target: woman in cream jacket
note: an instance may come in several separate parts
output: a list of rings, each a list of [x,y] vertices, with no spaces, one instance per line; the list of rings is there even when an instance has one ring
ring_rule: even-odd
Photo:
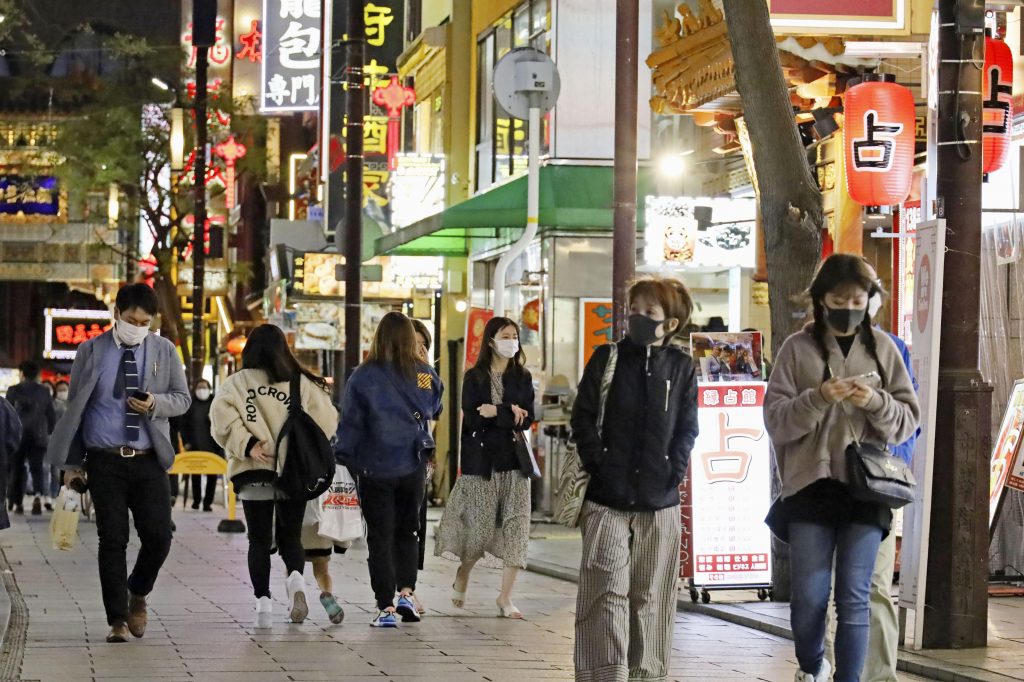
[[[331,438],[337,428],[338,416],[324,379],[302,368],[289,349],[282,330],[272,325],[263,325],[252,331],[242,355],[243,369],[229,378],[217,393],[210,411],[214,439],[225,449],[228,461],[228,475],[241,501],[249,533],[248,567],[256,599],[256,628],[271,628],[272,610],[269,585],[272,548],[276,545],[288,572],[287,586],[291,622],[301,622],[309,615],[302,574],[305,558],[300,534],[307,500],[286,498],[273,484],[283,468],[287,453],[287,441],[283,442],[280,452],[275,452],[277,438],[287,418],[289,401],[289,382],[298,372],[302,375],[300,385],[302,407]]]

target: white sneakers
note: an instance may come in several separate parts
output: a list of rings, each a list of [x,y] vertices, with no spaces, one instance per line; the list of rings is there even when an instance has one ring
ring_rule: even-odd
[[[286,580],[286,586],[289,602],[292,604],[289,616],[291,623],[300,623],[304,621],[308,615],[308,607],[305,589],[305,583],[302,574],[294,570]]]
[[[256,609],[256,615],[255,628],[260,629],[270,629],[272,626],[272,601],[270,597],[262,597],[257,600]]]
[[[823,658],[820,670],[817,675],[806,673],[798,669],[794,679],[795,682],[830,682],[832,673],[832,667],[829,661]]]

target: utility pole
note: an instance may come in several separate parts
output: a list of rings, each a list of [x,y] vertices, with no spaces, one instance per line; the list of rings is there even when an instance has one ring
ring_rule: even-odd
[[[617,0],[616,18],[615,119],[614,141],[615,149],[614,167],[613,222],[613,298],[615,339],[621,338],[626,329],[627,307],[626,296],[628,283],[635,277],[637,212],[636,200],[637,184],[637,120],[639,3],[634,0]]]
[[[205,227],[207,218],[206,201],[206,152],[208,141],[207,126],[208,51],[215,43],[215,30],[217,7],[217,0],[194,0],[193,11],[193,45],[196,50],[196,92],[194,104],[196,135],[194,199],[195,204],[193,230],[193,323],[190,373],[193,383],[201,378],[204,364],[204,329],[205,297],[204,287],[205,273]]]
[[[347,37],[345,42],[347,91],[346,100],[346,183],[343,253],[345,260],[345,330],[344,377],[348,377],[361,361],[361,302],[362,214],[363,188],[363,126],[365,110],[363,65],[365,61],[365,27],[364,6],[362,1],[349,0],[347,4]]]
[[[966,648],[987,646],[988,557],[989,535],[989,465],[991,449],[991,386],[986,384],[979,369],[981,246],[982,120],[982,69],[974,67],[973,59],[982,59],[984,7],[953,0],[938,0],[939,60],[938,76],[937,217],[947,220],[938,392],[930,534],[922,645],[926,648]]]

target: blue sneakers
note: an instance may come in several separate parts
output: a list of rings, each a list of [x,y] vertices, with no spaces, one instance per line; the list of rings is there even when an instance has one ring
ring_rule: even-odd
[[[395,613],[387,611],[380,611],[377,615],[371,622],[371,627],[384,628],[398,628],[398,622]]]
[[[415,605],[409,596],[400,595],[397,605],[396,611],[402,618],[402,622],[409,623],[417,623],[421,621],[421,617]]]

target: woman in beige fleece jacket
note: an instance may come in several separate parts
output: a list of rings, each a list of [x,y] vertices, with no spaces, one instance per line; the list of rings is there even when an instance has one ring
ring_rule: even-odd
[[[211,407],[211,420],[214,439],[225,449],[228,461],[228,475],[242,503],[249,532],[248,566],[256,600],[256,628],[269,628],[272,624],[272,605],[269,588],[272,548],[275,544],[289,573],[286,582],[291,622],[302,622],[308,614],[302,573],[306,556],[301,541],[301,529],[307,500],[286,498],[273,484],[283,468],[287,453],[287,440],[275,454],[277,438],[286,420],[289,402],[289,381],[299,373],[302,409],[312,417],[328,437],[333,437],[338,423],[338,416],[324,379],[302,368],[291,352],[282,331],[273,325],[262,325],[251,332],[242,355],[243,369],[230,377],[219,390]]]
[[[783,477],[783,491],[767,519],[775,534],[790,544],[792,579],[791,621],[798,663],[797,682],[827,682],[832,671],[824,656],[826,614],[834,561],[837,617],[835,682],[858,682],[864,664],[868,645],[870,579],[881,539],[890,531],[891,509],[853,499],[848,486],[846,448],[854,439],[881,444],[902,442],[917,430],[920,411],[914,389],[896,345],[884,332],[874,329],[866,313],[869,298],[882,290],[869,267],[858,255],[832,255],[821,266],[810,288],[814,322],[787,340],[778,355],[765,398],[765,419]]]

